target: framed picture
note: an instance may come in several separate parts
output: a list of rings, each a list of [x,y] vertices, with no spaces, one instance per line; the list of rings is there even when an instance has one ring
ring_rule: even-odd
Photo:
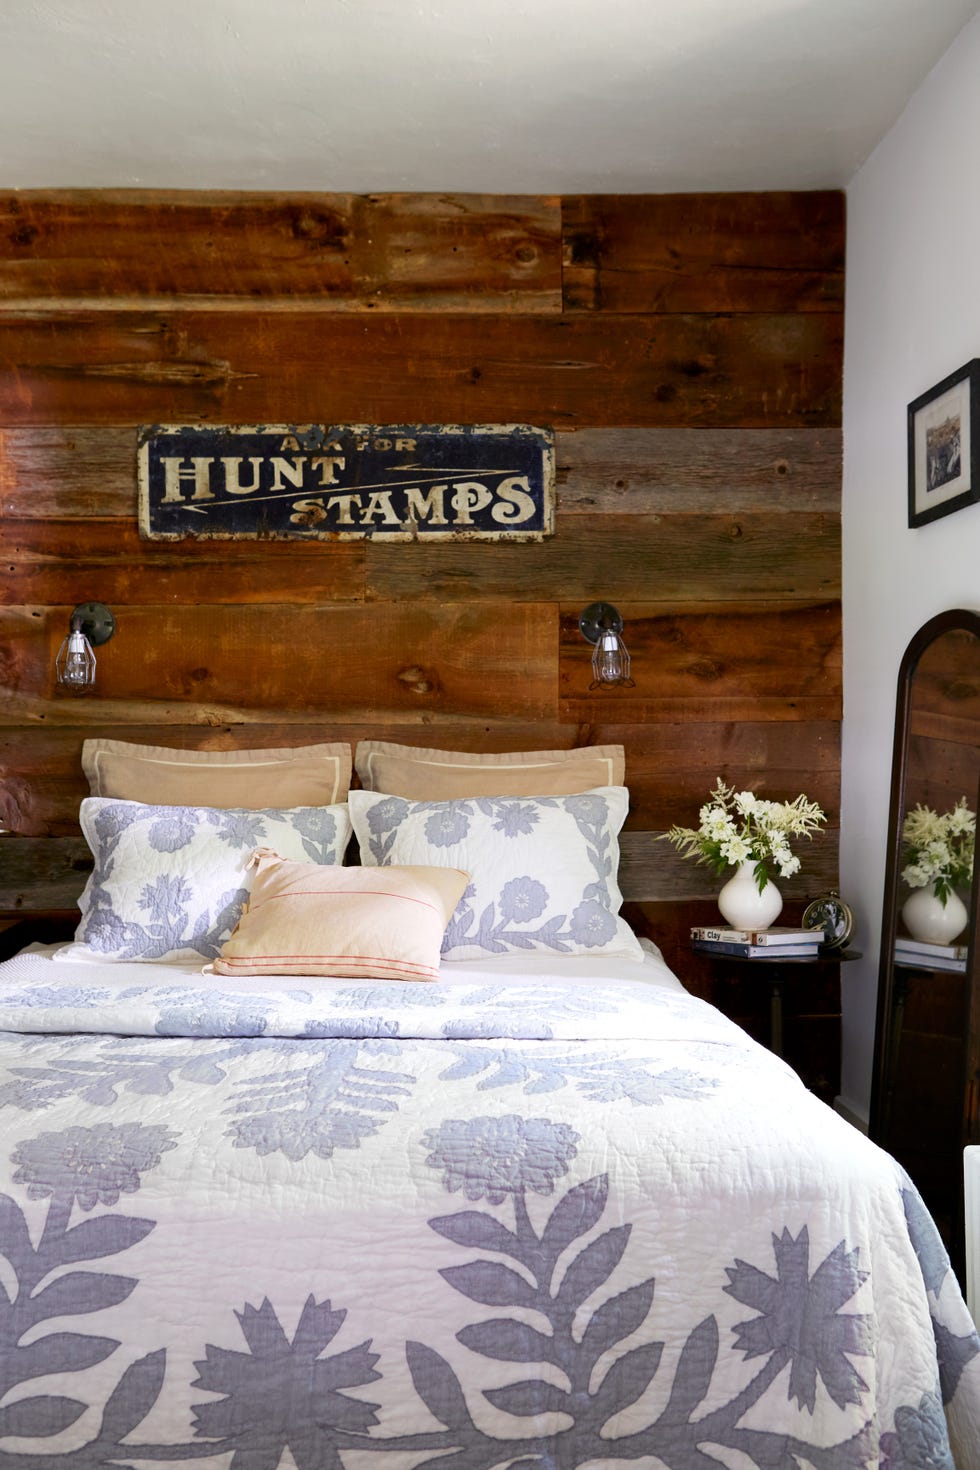
[[[980,500],[980,359],[974,359],[908,405],[908,525],[918,527]]]

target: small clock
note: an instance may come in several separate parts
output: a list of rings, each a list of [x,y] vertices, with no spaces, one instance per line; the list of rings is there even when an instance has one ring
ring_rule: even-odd
[[[804,928],[824,931],[823,947],[828,950],[844,950],[854,934],[855,926],[853,911],[834,889],[812,901],[804,912],[802,922]]]

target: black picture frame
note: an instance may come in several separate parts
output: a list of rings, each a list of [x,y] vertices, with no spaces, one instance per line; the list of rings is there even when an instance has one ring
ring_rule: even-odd
[[[910,403],[908,407],[908,523],[910,528],[920,527],[980,500],[980,359],[973,359]]]

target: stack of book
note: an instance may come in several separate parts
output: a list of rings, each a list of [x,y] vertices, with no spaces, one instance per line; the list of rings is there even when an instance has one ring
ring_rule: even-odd
[[[698,951],[720,955],[728,955],[746,958],[810,958],[818,955],[825,936],[823,930],[801,929],[773,926],[763,930],[756,930],[726,927],[696,926],[691,929],[692,948]]]
[[[967,953],[967,945],[946,945],[929,943],[902,936],[896,938],[894,956],[896,965],[937,970],[965,972]]]

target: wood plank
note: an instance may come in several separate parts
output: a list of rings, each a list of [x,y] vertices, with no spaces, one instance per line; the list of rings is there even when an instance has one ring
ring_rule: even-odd
[[[980,724],[980,640],[971,632],[960,629],[946,631],[924,650],[914,670],[910,716],[914,725],[924,729],[932,721],[948,722],[962,730],[972,730],[974,743]],[[951,733],[945,738],[956,738]]]
[[[558,503],[563,515],[611,512],[637,514],[689,512],[841,513],[842,435],[835,428],[705,429],[647,427],[586,429],[556,435]],[[24,452],[18,444],[11,453]]]
[[[413,597],[447,602],[481,597],[520,598],[532,587],[536,597],[570,600],[577,595],[580,609],[593,600],[696,602],[729,599],[801,602],[840,597],[840,518],[817,512],[782,517],[760,512],[717,514],[679,512],[668,515],[557,516],[555,538],[538,545],[442,543],[438,546],[368,544],[365,571],[367,595],[382,601]]]
[[[556,437],[556,474],[560,509],[567,515],[612,511],[631,514],[686,511],[799,513],[805,511],[840,514],[842,437],[839,428],[746,429],[615,428],[557,432]],[[41,520],[102,517],[135,518],[137,511],[135,465],[136,426],[30,426],[0,429],[0,517]]]
[[[115,521],[0,521],[0,544],[7,566],[0,603],[17,604],[99,600],[109,604],[152,600],[234,602],[351,600],[449,602],[521,599],[531,587],[539,600],[578,597],[582,607],[594,600],[671,600],[684,603],[728,598],[796,602],[839,597],[840,525],[838,517],[816,512],[783,517],[754,512],[746,514],[603,515],[594,519],[558,514],[554,539],[537,544],[448,542],[430,546],[359,542],[188,541],[172,543],[142,541],[134,524]]]
[[[591,692],[591,650],[578,629],[578,609],[562,606],[559,678],[561,716],[594,726],[651,721],[724,723],[741,720],[837,721],[841,716],[840,606],[835,601],[820,604],[749,606],[733,603],[683,608],[619,605],[625,623],[624,640],[631,655],[635,687],[612,686]]]
[[[69,910],[75,904],[92,865],[90,852],[82,836],[48,837],[23,837],[8,835],[0,838],[0,915]],[[622,833],[620,883],[625,901],[682,901],[715,896],[720,880],[705,867],[683,859],[655,832]],[[782,889],[788,899],[830,885],[836,874],[836,832],[816,838],[807,853],[806,877],[799,875],[783,884]]]
[[[89,847],[81,835],[50,838],[3,835],[0,839],[0,913],[8,916],[75,909],[86,879],[93,866]]]
[[[232,309],[261,300],[263,310],[376,311],[558,312],[561,308],[560,207],[553,197],[464,194],[351,194],[130,190],[42,190],[0,195],[0,310],[23,312],[47,307],[91,312],[196,305]]]
[[[801,791],[821,805],[833,825],[837,825],[840,799],[840,754],[839,725],[831,721],[765,721],[753,720],[711,724],[694,718],[684,723],[598,724],[579,733],[593,743],[624,743],[627,753],[626,780],[630,793],[630,827],[662,829],[674,824],[696,826],[699,809],[719,776],[739,790],[750,789],[769,799],[790,800]]]
[[[268,540],[155,542],[141,540],[134,520],[0,520],[0,552],[5,560],[5,574],[0,584],[0,605],[76,604],[96,598],[112,607],[153,602],[182,605],[224,601],[236,603],[345,602],[364,601],[365,542],[280,542]]]
[[[137,518],[136,467],[136,425],[124,428],[57,425],[40,427],[0,428],[0,518],[49,520],[74,518],[87,521],[95,517]]]
[[[278,606],[274,605],[129,607],[117,621],[115,637],[100,651],[96,692],[76,697],[56,689],[53,659],[67,627],[71,607],[0,609],[0,651],[8,694],[0,714],[1,724],[78,723],[75,707],[82,700],[103,723],[187,723],[191,706],[199,723],[236,724],[260,711],[274,722],[285,709],[311,722],[321,713],[332,719],[345,715],[367,722],[399,712],[554,718],[557,610],[549,604],[524,603],[512,609],[505,640],[500,637],[500,608],[492,603],[461,608],[413,602],[366,607],[361,605]]]
[[[662,839],[663,834],[657,831],[624,831],[621,835],[620,885],[625,901],[675,903],[716,896],[724,878],[719,879],[710,869],[693,861],[682,859],[674,847]],[[835,828],[818,833],[806,846],[805,861],[799,873],[789,880],[779,880],[780,891],[787,902],[801,899],[804,895],[824,891],[836,881],[839,832]]]
[[[919,738],[910,729],[904,801],[907,810],[919,803],[941,813],[950,810],[957,801],[966,796],[968,804],[974,810],[980,766],[980,745],[978,741],[978,726],[974,723],[972,743]]]
[[[963,715],[952,713],[947,709],[943,711],[932,712],[912,708],[909,717],[909,727],[910,735],[924,740],[943,741],[973,748],[977,747],[978,718],[967,709]]]
[[[831,314],[517,317],[500,314],[472,315],[270,313],[244,309],[231,313],[180,310],[172,313],[48,313],[25,319],[0,318],[0,418],[8,425],[68,423],[209,422],[526,422],[553,426],[674,425],[765,427],[840,425],[842,321]]]
[[[565,310],[628,312],[744,311],[841,312],[844,298],[844,194],[840,191],[574,196],[562,200]]]

